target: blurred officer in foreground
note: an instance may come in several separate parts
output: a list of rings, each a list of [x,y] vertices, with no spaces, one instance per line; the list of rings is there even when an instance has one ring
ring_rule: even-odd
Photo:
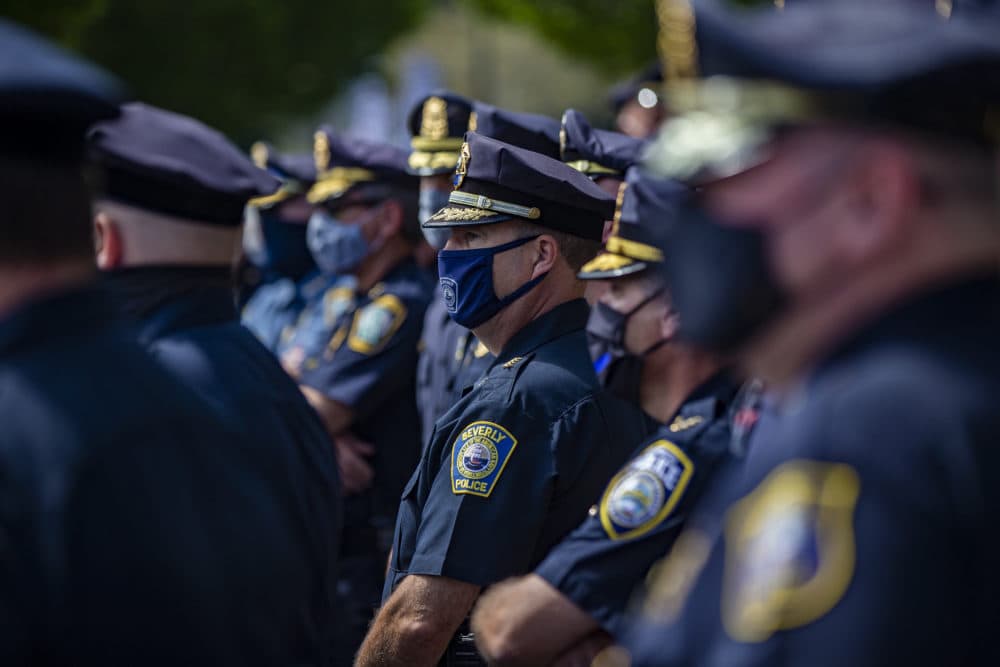
[[[606,251],[583,267],[580,279],[608,281],[609,287],[590,315],[619,358],[626,356],[636,360],[628,383],[635,386],[633,397],[661,427],[634,452],[632,460],[611,480],[600,500],[580,526],[554,548],[532,574],[497,585],[482,596],[471,621],[478,646],[492,664],[547,664],[571,651],[576,660],[589,664],[593,654],[621,632],[626,603],[653,563],[669,551],[703,488],[715,481],[715,470],[729,455],[730,440],[729,413],[738,385],[716,356],[677,340],[678,320],[659,269],[663,256],[655,240],[661,238],[685,189],[674,183],[653,180],[631,169],[615,216],[616,226],[606,244]]]
[[[1000,352],[1000,286],[997,271],[1000,243],[995,155],[1000,84],[1000,51],[996,22],[941,18],[931,4],[841,2],[788,5],[781,14],[726,11],[715,3],[697,3],[695,43],[690,13],[673,11],[664,27],[678,52],[702,54],[702,58],[674,64],[691,76],[698,108],[664,127],[654,164],[662,173],[702,183],[703,195],[669,235],[667,265],[683,334],[714,346],[736,349],[767,378],[790,409],[749,454],[745,474],[718,511],[691,518],[686,550],[677,550],[651,585],[642,623],[628,642],[637,665],[991,665],[1000,663],[1000,649],[993,636],[1000,618],[996,523],[1000,507]],[[711,274],[721,279],[696,286],[689,280]],[[684,142],[690,136],[716,136],[715,142]]]
[[[414,262],[411,250],[421,236],[417,221],[418,181],[406,171],[406,153],[390,145],[334,136],[322,129],[316,136],[319,178],[308,196],[319,207],[308,224],[308,245],[327,282],[319,296],[302,314],[283,352],[283,361],[321,417],[333,440],[347,496],[337,591],[340,614],[337,630],[336,664],[349,664],[360,644],[379,599],[400,493],[420,456],[420,424],[414,398],[418,343],[425,310],[434,289],[427,276]]]
[[[331,443],[315,413],[273,355],[239,322],[233,301],[231,263],[239,247],[243,212],[247,199],[277,190],[278,181],[256,166],[221,134],[190,118],[138,103],[124,105],[120,118],[95,125],[89,135],[89,158],[104,174],[94,219],[98,266],[121,311],[137,324],[138,338],[168,370],[217,408],[226,422],[243,435],[237,448],[216,447],[255,466],[268,483],[257,491],[275,501],[287,540],[285,544],[264,543],[255,550],[259,557],[269,550],[269,577],[255,582],[255,589],[281,605],[297,628],[298,655],[304,660],[319,659],[332,623],[333,570],[339,530],[340,497]]]
[[[281,187],[275,193],[252,199],[248,204],[243,235],[244,255],[260,273],[261,282],[242,309],[242,322],[273,352],[277,352],[282,337],[289,337],[299,314],[323,283],[308,247],[306,237],[307,224],[314,208],[306,199],[306,193],[315,181],[316,171],[313,156],[305,154],[281,154],[261,141],[253,146],[251,154],[257,166],[266,170],[281,181]]]
[[[289,608],[286,594],[266,582],[274,573],[270,559],[290,535],[277,505],[265,494],[255,468],[231,453],[241,442],[241,434],[231,431],[185,386],[171,378],[115,320],[115,310],[95,284],[90,196],[81,175],[86,126],[118,114],[119,89],[108,77],[9,23],[0,22],[0,190],[5,204],[0,243],[0,577],[0,665],[271,665],[309,662],[295,644],[298,608]]]
[[[470,383],[481,376],[494,358],[471,332],[450,319],[439,287],[427,308],[423,329],[417,375],[417,404],[421,414],[422,444],[428,442],[436,421],[460,398],[466,383],[461,378],[468,378]],[[453,188],[452,179],[472,110],[471,102],[459,96],[443,91],[437,91],[420,101],[410,113],[408,125],[411,135],[411,151],[408,163],[411,172],[420,176],[420,204],[419,219],[422,223],[448,204],[448,196]],[[435,251],[435,275],[436,271],[436,253],[444,247],[450,235],[448,228],[422,228],[425,239]]]
[[[613,200],[587,178],[558,161],[469,132],[447,207],[435,214],[425,225],[451,228],[451,238],[439,257],[439,274],[448,311],[458,323],[473,330],[497,357],[486,373],[438,422],[417,470],[404,491],[382,607],[359,655],[358,665],[434,665],[447,653],[446,664],[481,664],[469,634],[458,631],[482,588],[509,576],[529,572],[555,544],[583,519],[590,504],[642,434],[643,420],[634,408],[602,393],[588,357],[584,329],[588,312],[577,270],[596,253],[604,219],[613,215]]]
[[[608,101],[615,116],[615,123],[618,130],[624,134],[635,138],[644,139],[652,137],[668,113],[662,91],[663,73],[659,62],[654,62],[630,78],[612,87],[608,96]]]

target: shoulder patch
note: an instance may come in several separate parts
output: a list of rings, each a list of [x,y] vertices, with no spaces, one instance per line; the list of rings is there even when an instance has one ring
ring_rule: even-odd
[[[674,443],[661,439],[648,446],[611,480],[601,500],[599,511],[601,522],[608,536],[613,540],[625,540],[641,536],[653,529],[668,517],[680,500],[694,472],[694,465],[688,456]]]
[[[778,631],[792,629],[813,622],[828,613],[842,598],[853,576],[855,557],[853,516],[860,490],[860,482],[856,471],[848,465],[794,459],[776,468],[748,495],[733,505],[727,513],[725,521],[726,559],[722,598],[722,620],[728,634],[739,642],[763,642]]]
[[[646,579],[646,593],[640,608],[641,616],[651,622],[667,625],[672,624],[684,609],[690,592],[701,573],[710,556],[712,543],[706,533],[694,528],[688,528],[679,535],[668,555],[653,565],[648,572]]]
[[[382,348],[403,323],[406,317],[407,309],[399,298],[390,294],[383,294],[356,312],[348,339],[348,347],[356,352],[367,355],[373,354]]]
[[[487,421],[475,421],[464,427],[453,445],[452,458],[452,490],[455,495],[468,494],[489,498],[518,442],[507,429],[495,423]]]
[[[354,303],[354,299],[355,293],[352,287],[334,287],[329,289],[324,293],[322,309],[324,325],[328,328],[333,328],[342,316],[350,310]]]

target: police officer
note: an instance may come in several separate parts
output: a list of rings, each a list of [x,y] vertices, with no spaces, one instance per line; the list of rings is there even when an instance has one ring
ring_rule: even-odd
[[[588,312],[577,270],[596,253],[604,219],[613,215],[613,199],[581,174],[556,160],[468,132],[448,204],[424,225],[452,228],[450,240],[439,256],[440,279],[449,312],[458,323],[469,328],[497,355],[487,373],[438,421],[418,467],[403,494],[382,607],[359,655],[358,665],[435,665],[447,652],[446,664],[479,664],[470,636],[457,632],[482,588],[511,575],[528,572],[578,522],[627,453],[626,441],[638,442],[641,420],[633,409],[601,393],[587,353],[584,328]]]
[[[165,367],[219,409],[224,419],[243,435],[239,446],[228,455],[252,460],[268,483],[261,491],[276,500],[291,541],[273,554],[271,583],[258,585],[275,597],[286,596],[298,619],[302,659],[317,659],[316,647],[326,648],[324,632],[332,623],[333,564],[337,551],[340,497],[331,444],[319,419],[273,355],[240,324],[233,301],[231,263],[239,244],[245,201],[275,191],[279,181],[260,169],[219,133],[193,119],[139,103],[124,104],[119,118],[94,125],[88,136],[90,162],[102,168],[104,175],[95,208],[94,229],[97,242],[97,263],[120,310],[137,324],[137,337]]]
[[[995,111],[1000,100],[1000,53],[995,20],[940,16],[932,4],[842,2],[789,4],[782,13],[748,13],[698,2],[696,13],[671,11],[665,27],[678,52],[705,54],[684,64],[699,108],[664,128],[655,164],[665,174],[698,180],[704,191],[668,239],[667,267],[675,286],[730,257],[718,283],[677,289],[674,296],[687,337],[736,350],[771,380],[784,409],[776,425],[750,451],[744,472],[726,493],[689,524],[691,548],[673,554],[652,584],[641,625],[628,643],[636,665],[883,665],[998,664],[1000,656],[995,638],[1000,580],[994,562],[1000,487],[997,483],[1000,387],[997,192]],[[712,144],[684,143],[683,139],[721,130]]]
[[[623,186],[612,235],[607,239],[604,252],[582,268],[580,279],[607,281],[610,286],[592,312],[588,332],[597,331],[620,360],[627,357],[633,361],[623,384],[636,387],[631,398],[660,423],[660,429],[637,448],[630,462],[614,477],[584,522],[549,553],[531,575],[499,584],[482,596],[471,621],[478,646],[492,664],[549,664],[570,650],[587,665],[597,648],[621,632],[627,601],[652,564],[670,550],[691,508],[730,453],[730,410],[738,386],[719,357],[677,340],[678,317],[673,310],[660,268],[663,256],[656,239],[661,236],[684,189],[674,183],[652,179],[631,168]]]
[[[260,273],[260,284],[246,302],[242,311],[242,321],[268,349],[277,352],[282,336],[288,337],[301,311],[323,283],[306,243],[306,227],[314,207],[306,200],[306,193],[315,181],[315,164],[312,155],[279,153],[263,141],[252,146],[251,155],[257,167],[267,170],[282,182],[278,192],[249,200],[243,236],[244,255]]]
[[[291,535],[279,519],[279,507],[262,489],[254,467],[232,454],[243,440],[136,344],[95,282],[90,195],[81,175],[86,127],[118,114],[119,88],[109,77],[13,25],[0,20],[0,192],[6,206],[0,230],[0,478],[0,664],[289,664],[305,658],[296,649],[295,620],[286,595],[266,582],[274,573],[271,560]]]
[[[301,315],[291,338],[284,345],[282,358],[332,435],[347,495],[337,594],[342,617],[337,629],[336,664],[349,664],[360,644],[379,598],[400,492],[418,460],[421,446],[419,420],[414,399],[418,341],[425,310],[434,289],[425,272],[415,264],[411,251],[421,236],[417,222],[418,180],[407,172],[407,153],[390,145],[331,135],[325,128],[316,134],[318,179],[308,198],[319,207],[309,223],[307,241],[326,282],[318,298]]]
[[[608,101],[612,111],[615,115],[615,124],[618,130],[628,136],[643,139],[652,137],[668,113],[662,91],[663,74],[660,62],[653,62],[631,77],[617,84],[609,91]]]
[[[422,444],[428,441],[437,419],[445,413],[460,396],[465,384],[459,378],[468,378],[470,383],[478,379],[492,361],[492,356],[471,332],[453,321],[449,316],[439,290],[428,306],[423,327],[417,375],[417,404],[421,414]],[[436,91],[419,101],[409,115],[408,126],[411,136],[411,151],[408,161],[410,172],[420,176],[420,202],[419,221],[424,222],[447,204],[464,134],[469,124],[472,102],[447,91]],[[421,228],[427,243],[437,252],[443,248],[449,237],[448,228]]]

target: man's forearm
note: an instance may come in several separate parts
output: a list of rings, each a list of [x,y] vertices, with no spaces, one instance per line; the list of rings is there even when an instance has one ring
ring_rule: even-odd
[[[446,650],[450,641],[466,616],[479,591],[480,587],[446,578],[411,575],[404,580],[379,612],[359,652],[355,667],[434,667]]]

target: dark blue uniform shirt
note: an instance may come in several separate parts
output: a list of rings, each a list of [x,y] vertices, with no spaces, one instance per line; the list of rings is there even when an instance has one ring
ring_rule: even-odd
[[[437,420],[460,398],[465,387],[473,385],[495,359],[485,346],[468,330],[454,322],[447,313],[439,288],[427,308],[421,341],[417,375],[417,404],[421,415],[422,445],[429,440]]]
[[[995,564],[998,542],[995,526],[1000,506],[1000,349],[1000,285],[992,278],[939,289],[894,309],[846,343],[813,373],[800,396],[787,403],[776,423],[769,425],[765,414],[742,473],[733,476],[734,489],[693,518],[688,531],[699,547],[667,559],[664,574],[683,575],[670,582],[653,582],[643,613],[627,642],[637,665],[1000,665],[1000,649],[994,638],[1000,617],[1000,577]]]
[[[229,454],[246,458],[269,482],[265,491],[279,506],[290,542],[283,547],[281,557],[272,564],[274,576],[281,575],[281,587],[289,605],[297,605],[300,626],[294,639],[307,659],[323,639],[317,636],[334,622],[331,599],[339,535],[341,502],[332,445],[317,414],[276,359],[238,320],[226,269],[213,281],[212,269],[131,269],[111,277],[111,281],[138,278],[141,283],[162,280],[166,289],[145,305],[140,291],[126,308],[138,315],[137,332],[140,340],[161,364],[215,408],[226,422],[243,434],[241,446]],[[190,282],[174,292],[169,285],[181,285]]]
[[[282,277],[259,286],[242,309],[242,322],[270,351],[277,353],[282,342],[290,338],[297,320],[301,313],[325,285],[322,275],[316,271],[305,277],[298,283],[290,278]]]
[[[297,531],[285,525],[283,511],[267,492],[268,480],[240,454],[246,443],[241,432],[228,430],[209,407],[173,378],[113,322],[115,311],[101,292],[86,290],[51,296],[22,307],[0,319],[0,641],[0,664],[289,664],[302,658],[290,640],[301,623],[283,588],[300,589],[302,576],[285,568]],[[287,572],[293,580],[276,579]]]
[[[647,422],[638,410],[602,392],[592,369],[584,329],[589,309],[582,299],[560,305],[527,325],[511,339],[489,370],[461,400],[441,418],[403,495],[393,545],[393,555],[382,599],[386,599],[402,578],[409,574],[440,575],[483,586],[512,575],[530,571],[579,522],[631,450],[649,431]]]
[[[284,363],[298,373],[300,383],[315,389],[327,397],[351,408],[356,416],[350,431],[375,446],[375,480],[372,491],[349,497],[346,518],[348,527],[372,522],[385,523],[388,533],[394,520],[400,492],[418,459],[421,444],[419,422],[415,401],[415,374],[418,344],[425,311],[433,291],[429,277],[409,258],[396,267],[366,293],[358,293],[351,278],[334,278],[302,314],[291,339],[284,344],[282,356]]]
[[[729,455],[731,442],[729,411],[738,386],[727,373],[720,373],[693,392],[669,425],[664,425],[636,450],[632,458],[612,480],[586,520],[551,551],[535,572],[600,623],[604,629],[614,635],[621,633],[624,613],[631,595],[653,564],[667,553],[681,531],[690,512],[705,488],[714,482],[716,469]]]

